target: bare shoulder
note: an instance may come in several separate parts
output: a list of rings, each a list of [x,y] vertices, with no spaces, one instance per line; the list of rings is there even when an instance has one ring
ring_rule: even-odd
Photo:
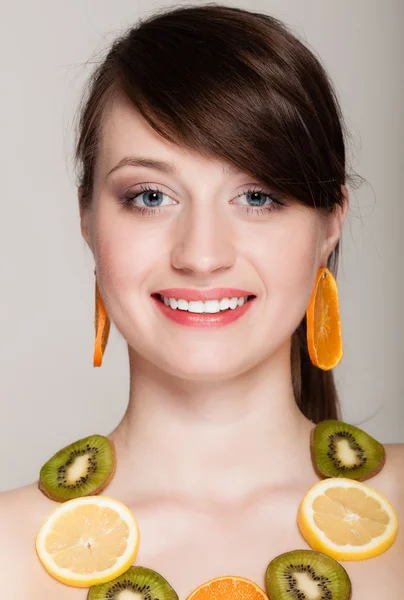
[[[11,556],[16,552],[20,552],[25,549],[23,542],[27,534],[27,524],[29,527],[30,522],[35,511],[33,504],[35,497],[33,490],[34,485],[32,484],[24,487],[0,493],[0,526],[2,533],[1,540],[2,554]]]
[[[404,443],[397,443],[393,444],[385,444],[386,454],[387,459],[395,463],[401,467],[404,465]]]
[[[399,534],[397,539],[396,548],[400,548],[401,556],[404,551],[404,531],[400,524],[404,522],[404,480],[403,476],[404,470],[404,444],[399,443],[397,444],[385,444],[386,460],[382,470],[373,478],[365,482],[381,492],[393,506],[397,513],[399,522]]]
[[[386,460],[384,467],[377,477],[380,478],[380,482],[385,486],[387,492],[392,494],[400,505],[398,508],[404,509],[404,480],[403,476],[404,470],[404,443],[398,443],[396,444],[385,444]]]
[[[386,553],[388,561],[400,563],[401,565],[404,552],[404,481],[403,475],[404,471],[404,443],[398,443],[396,444],[384,444],[386,455],[386,461],[381,471],[373,478],[365,482],[383,494],[387,500],[391,503],[397,514],[399,527],[396,541],[391,551]]]
[[[0,552],[2,568],[8,576],[2,579],[2,594],[11,600],[28,597],[34,600],[44,598],[42,582],[46,582],[46,573],[36,554],[35,543],[37,533],[44,520],[54,507],[55,503],[45,497],[38,489],[35,483],[17,489],[0,493]]]

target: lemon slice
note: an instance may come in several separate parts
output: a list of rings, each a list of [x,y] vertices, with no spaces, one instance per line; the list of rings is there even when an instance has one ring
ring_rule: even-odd
[[[41,562],[50,575],[64,584],[76,587],[87,587],[112,580],[127,570],[132,564],[137,554],[139,543],[139,533],[137,523],[130,510],[122,503],[112,498],[104,496],[88,496],[67,501],[53,511],[39,530],[36,541],[36,551]]]
[[[303,536],[312,549],[322,552],[338,560],[354,561],[367,559],[381,554],[391,547],[396,538],[398,529],[398,519],[394,509],[387,499],[373,488],[355,480],[337,477],[326,479],[314,485],[305,496],[298,510],[297,522]]]

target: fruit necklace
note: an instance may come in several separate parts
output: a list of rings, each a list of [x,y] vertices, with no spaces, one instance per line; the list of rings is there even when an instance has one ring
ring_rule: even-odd
[[[377,474],[385,465],[385,450],[383,445],[359,428],[336,420],[325,420],[315,426],[311,434],[311,455],[314,468],[321,480],[308,491],[298,508],[297,523],[302,536],[312,549],[298,549],[281,554],[269,562],[265,574],[266,591],[247,578],[232,576],[217,577],[201,585],[188,596],[187,600],[246,600],[349,600],[352,596],[352,586],[347,572],[338,561],[362,560],[380,555],[391,547],[397,537],[398,521],[395,510],[384,496],[363,482]],[[116,467],[114,444],[104,436],[93,435],[66,446],[47,461],[40,471],[39,488],[48,498],[61,503],[42,524],[36,539],[36,551],[41,562],[50,575],[65,584],[75,587],[89,587],[87,600],[178,600],[178,596],[167,580],[154,570],[141,566],[132,566],[138,552],[139,532],[136,520],[127,506],[115,499],[100,494],[113,478]]]

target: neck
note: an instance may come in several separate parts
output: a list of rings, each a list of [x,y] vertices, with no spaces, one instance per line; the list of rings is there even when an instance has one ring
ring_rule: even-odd
[[[290,364],[290,345],[286,344],[278,353],[246,373],[219,381],[182,380],[163,372],[129,350],[131,380],[129,405],[122,421],[110,436],[116,446],[118,467],[117,476],[129,486],[135,486],[127,493],[137,493],[137,482],[141,482],[141,489],[147,493],[172,492],[223,501],[244,497],[261,487],[290,485],[290,481],[307,481],[307,469],[311,469],[309,437],[313,424],[303,416],[296,404],[293,392]]]

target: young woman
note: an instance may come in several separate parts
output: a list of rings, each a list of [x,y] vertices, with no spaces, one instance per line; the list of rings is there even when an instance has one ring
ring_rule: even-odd
[[[347,183],[354,181],[346,166],[343,119],[333,87],[318,59],[275,18],[237,8],[211,5],[166,9],[143,21],[116,40],[90,80],[80,114],[76,156],[80,167],[79,196],[82,232],[94,257],[99,304],[127,341],[130,367],[130,399],[122,422],[108,437],[115,445],[117,469],[104,493],[125,503],[135,515],[142,536],[136,563],[156,570],[170,582],[181,600],[207,579],[230,574],[248,578],[264,588],[264,572],[270,560],[288,550],[310,548],[297,528],[296,515],[301,500],[319,479],[310,451],[310,435],[317,422],[340,418],[332,371],[312,364],[308,346],[307,311],[320,268],[329,267],[335,276],[341,232],[348,207]],[[63,585],[46,573],[35,552],[35,535],[57,504],[40,492],[37,483],[2,494],[0,502],[2,589],[5,598],[85,600],[88,590]],[[400,530],[393,546],[375,558],[343,563],[352,583],[353,599],[400,598],[404,583],[402,566],[404,538]],[[386,446],[386,463],[369,483],[392,503],[399,517],[404,518],[403,446]]]

